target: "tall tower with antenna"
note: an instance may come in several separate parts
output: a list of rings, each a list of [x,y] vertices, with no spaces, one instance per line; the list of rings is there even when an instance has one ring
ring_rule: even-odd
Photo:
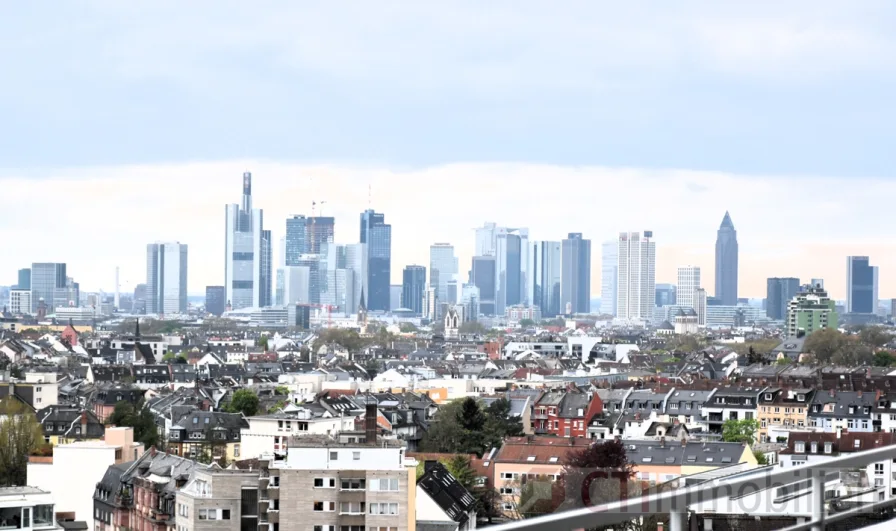
[[[120,308],[120,270],[119,266],[116,266],[115,271],[115,281],[114,304],[114,309],[117,310]]]

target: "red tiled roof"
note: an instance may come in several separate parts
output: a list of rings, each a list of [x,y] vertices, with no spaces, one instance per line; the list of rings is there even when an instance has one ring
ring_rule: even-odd
[[[552,464],[562,465],[567,455],[573,451],[578,451],[591,445],[593,441],[585,438],[534,437],[508,438],[496,454],[494,461],[500,463],[519,463]],[[552,462],[551,457],[557,457],[556,461]],[[528,460],[534,455],[535,460]]]

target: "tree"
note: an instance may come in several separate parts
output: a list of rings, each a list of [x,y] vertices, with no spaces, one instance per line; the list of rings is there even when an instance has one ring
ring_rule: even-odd
[[[461,324],[458,331],[462,334],[473,334],[480,335],[485,334],[487,330],[484,325],[483,325],[477,321],[468,321]]]
[[[879,348],[889,343],[892,337],[883,327],[876,325],[863,327],[859,332],[859,340],[864,344],[874,348]]]
[[[44,442],[42,429],[33,412],[19,401],[11,398],[7,398],[0,401],[0,486],[22,486],[27,484],[27,471],[28,455],[40,447]]]
[[[825,328],[817,331],[810,334],[805,341],[803,350],[812,354],[816,361],[820,363],[828,363],[832,361],[833,357],[843,349],[846,343],[846,338],[837,329]]]
[[[757,460],[758,465],[763,466],[767,466],[769,463],[767,458],[765,454],[757,450],[754,451],[754,456]]]
[[[413,324],[408,322],[404,322],[399,325],[400,332],[405,333],[413,333],[418,331],[418,328]]]
[[[734,419],[727,419],[723,425],[723,432],[722,437],[724,442],[736,442],[751,445],[755,442],[755,436],[759,427],[758,421],[754,419],[744,419],[740,420]]]
[[[702,347],[699,341],[694,335],[678,335],[669,341],[666,345],[670,350],[677,350],[685,352],[693,352],[698,350]]]
[[[873,355],[872,365],[880,367],[889,367],[893,365],[896,359],[893,355],[886,351],[878,351]]]
[[[159,447],[161,443],[154,417],[148,408],[140,407],[135,407],[131,402],[121,401],[116,404],[112,414],[106,421],[108,425],[123,427],[130,427],[134,429],[134,436],[135,440],[143,443],[146,448],[154,446]]]
[[[510,401],[503,397],[494,401],[485,409],[486,421],[483,432],[484,438],[485,448],[497,447],[501,445],[505,437],[515,437],[523,435],[523,430],[522,423],[520,418],[511,416],[511,405]]]
[[[268,338],[267,336],[261,336],[257,341],[257,346],[261,347],[266,353],[269,349],[269,345]]]
[[[555,512],[563,504],[563,488],[559,483],[545,479],[526,480],[516,487],[519,492],[518,497],[514,505],[517,518],[524,519],[538,517]]]
[[[167,363],[171,363],[174,361],[176,354],[170,351],[165,354],[164,354],[162,358],[162,362]]]
[[[526,328],[531,327],[536,325],[535,321],[531,319],[521,319],[519,322],[520,327]]]
[[[382,372],[383,367],[383,363],[381,361],[374,358],[371,358],[365,363],[364,368],[367,373],[369,378],[372,379]]]
[[[289,388],[286,386],[277,386],[274,391],[274,394],[280,396],[285,396],[289,395]]]
[[[510,405],[507,400],[497,400],[484,410],[478,400],[470,398],[456,400],[442,406],[436,415],[429,429],[421,442],[421,448],[427,452],[470,454],[482,455],[492,448],[500,445],[506,436],[517,436],[522,434],[522,426],[520,420],[509,418]]]
[[[259,407],[259,400],[257,394],[250,389],[239,389],[234,392],[230,402],[223,407],[226,412],[236,413],[240,413],[247,417],[253,416],[257,414]]]

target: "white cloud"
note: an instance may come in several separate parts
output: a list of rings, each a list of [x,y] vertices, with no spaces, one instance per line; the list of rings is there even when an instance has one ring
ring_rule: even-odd
[[[885,209],[896,190],[896,183],[883,180],[738,175],[716,172],[513,164],[456,164],[415,169],[366,166],[310,165],[248,160],[207,163],[112,167],[51,171],[26,177],[0,174],[4,216],[0,224],[0,241],[5,242],[0,277],[5,280],[32,261],[67,261],[71,272],[87,289],[110,288],[115,265],[121,266],[123,280],[131,286],[143,280],[145,244],[158,240],[178,240],[190,245],[190,286],[193,293],[222,280],[224,204],[239,201],[241,172],[252,170],[256,206],[265,208],[265,221],[277,240],[283,233],[286,216],[296,213],[310,214],[312,200],[327,201],[322,214],[336,216],[337,242],[357,242],[359,213],[368,206],[369,187],[373,206],[393,225],[393,279],[397,282],[404,264],[428,264],[428,245],[439,240],[456,244],[464,272],[472,252],[473,228],[486,221],[530,228],[533,239],[561,239],[569,232],[581,232],[594,242],[592,289],[599,290],[599,243],[624,230],[654,230],[658,244],[658,280],[674,282],[676,266],[693,263],[703,267],[706,285],[712,287],[714,234],[725,210],[730,210],[741,241],[741,292],[753,296],[763,296],[766,276],[825,277],[836,296],[842,288],[846,254],[868,254],[881,269],[882,298],[896,287],[891,271],[896,271],[896,260],[885,248],[892,241],[884,224],[866,224],[868,212]]]

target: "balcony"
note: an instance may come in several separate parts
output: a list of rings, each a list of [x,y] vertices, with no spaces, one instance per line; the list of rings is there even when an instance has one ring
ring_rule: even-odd
[[[680,478],[678,487],[664,492],[637,497],[597,506],[575,509],[490,527],[490,531],[555,531],[615,526],[625,522],[640,521],[642,517],[655,515],[668,520],[668,531],[687,531],[699,523],[688,519],[695,516],[694,507],[708,502],[731,503],[732,508],[724,511],[711,511],[704,506],[699,516],[711,520],[729,517],[745,517],[750,519],[751,525],[760,528],[774,525],[782,531],[822,531],[826,529],[896,529],[896,498],[885,499],[884,488],[872,488],[873,498],[846,504],[828,486],[832,474],[863,469],[873,463],[889,461],[896,458],[896,446],[888,446],[805,465],[784,468],[772,466],[719,478],[705,478],[695,483],[687,483],[687,476]],[[781,505],[780,514],[760,514],[753,508],[754,515],[735,509],[737,503],[749,496],[775,498],[765,494],[769,491],[777,492],[793,490],[792,496],[796,495],[798,483],[803,486],[800,494],[806,502],[801,513],[791,513]],[[776,522],[783,518],[795,523],[788,527]]]

